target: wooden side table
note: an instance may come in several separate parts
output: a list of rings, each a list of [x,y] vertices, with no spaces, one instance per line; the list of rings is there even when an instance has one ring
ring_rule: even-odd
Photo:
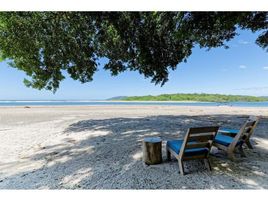
[[[148,165],[158,164],[162,163],[162,139],[159,137],[147,137],[149,138],[144,138],[143,143],[143,161]]]

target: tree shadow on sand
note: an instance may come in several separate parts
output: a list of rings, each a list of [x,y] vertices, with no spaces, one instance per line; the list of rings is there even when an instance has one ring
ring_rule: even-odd
[[[244,188],[245,189],[264,188],[268,189],[268,169],[267,165],[268,161],[267,155],[268,149],[260,147],[257,143],[254,150],[245,149],[248,158],[238,158],[236,162],[230,162],[221,152],[217,157],[211,156],[213,168],[213,172],[208,172],[205,167],[198,161],[192,161],[186,162],[186,170],[190,173],[185,176],[180,176],[177,163],[175,159],[170,162],[166,162],[165,151],[165,142],[163,142],[163,163],[158,165],[147,166],[143,164],[142,159],[141,145],[144,137],[151,136],[159,136],[165,141],[169,139],[182,138],[189,127],[207,126],[216,125],[235,128],[239,128],[243,122],[247,119],[247,116],[223,115],[176,116],[168,115],[160,115],[147,117],[129,118],[90,119],[71,124],[62,134],[62,140],[57,144],[42,146],[32,155],[24,159],[26,165],[35,162],[42,162],[42,166],[36,169],[32,169],[8,176],[0,180],[0,188],[24,189],[33,188],[45,188],[56,189],[67,188],[74,189],[78,188],[93,189],[209,189],[217,188],[222,189]],[[268,127],[268,122],[266,118],[262,118],[258,126],[254,136],[267,140],[267,135],[264,129]],[[78,135],[83,136],[81,140],[77,140]],[[5,167],[10,167],[7,163]]]

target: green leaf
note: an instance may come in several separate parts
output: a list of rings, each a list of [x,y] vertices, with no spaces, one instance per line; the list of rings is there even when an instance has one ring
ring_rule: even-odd
[[[208,50],[218,47],[228,47],[227,43],[237,35],[237,28],[248,29],[254,32],[258,31],[262,32],[255,42],[260,46],[268,51],[267,29],[268,29],[267,12],[0,12],[0,62],[6,59],[12,62],[11,66],[24,71],[30,77],[32,81],[24,80],[26,86],[38,89],[46,89],[55,92],[64,78],[61,72],[66,71],[70,77],[83,83],[93,81],[93,76],[99,66],[98,62],[100,58],[106,58],[107,62],[103,68],[110,71],[112,75],[117,75],[127,70],[136,71],[148,78],[154,83],[163,85],[168,79],[169,71],[176,69],[179,64],[186,61],[192,53],[192,49],[197,45]]]

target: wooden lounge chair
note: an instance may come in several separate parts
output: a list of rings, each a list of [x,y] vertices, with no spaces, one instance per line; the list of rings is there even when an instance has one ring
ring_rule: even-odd
[[[235,160],[234,152],[237,150],[239,151],[242,157],[245,157],[245,154],[243,150],[242,145],[247,142],[250,136],[251,133],[252,135],[252,129],[254,126],[256,122],[257,121],[251,120],[247,120],[247,121],[235,135],[235,137],[232,137],[228,135],[224,134],[218,133],[213,143],[213,146],[217,147],[219,149],[226,151],[228,156],[231,160]]]
[[[250,142],[250,138],[252,135],[259,121],[260,117],[254,116],[250,116],[247,121],[255,121],[254,125],[252,126],[247,135],[247,138],[245,140],[245,144],[249,147],[247,148],[253,149],[253,145]],[[220,128],[218,132],[218,133],[231,136],[232,137],[234,137],[238,134],[240,130],[238,129],[232,129],[224,128]]]
[[[209,161],[208,158],[211,147],[216,134],[219,128],[220,127],[199,127],[195,128],[189,128],[186,135],[185,134],[184,140],[177,140],[167,141],[166,149],[167,155],[167,159],[170,160],[171,158],[171,154],[176,157],[178,161],[180,173],[184,176],[184,168],[183,161],[189,160],[200,159],[204,160],[204,162],[208,169],[211,170],[211,166]]]

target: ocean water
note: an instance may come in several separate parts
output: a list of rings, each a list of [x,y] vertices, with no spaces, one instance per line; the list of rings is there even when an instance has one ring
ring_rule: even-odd
[[[138,105],[155,105],[174,106],[223,106],[244,107],[268,107],[268,101],[266,102],[230,102],[226,103],[210,102],[127,102],[107,101],[0,101],[0,107],[21,106],[97,106],[114,105],[112,106],[123,105],[135,106]]]

